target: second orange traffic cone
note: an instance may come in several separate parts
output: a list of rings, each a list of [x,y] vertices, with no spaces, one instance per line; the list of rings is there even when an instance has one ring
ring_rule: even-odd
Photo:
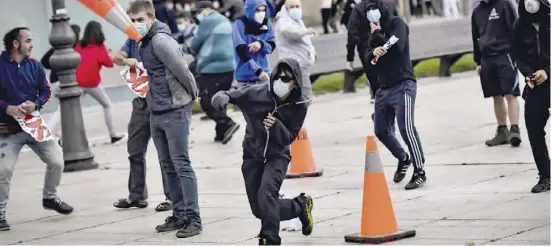
[[[321,169],[318,170],[315,161],[313,157],[311,146],[308,138],[306,129],[302,128],[294,142],[291,145],[291,156],[292,154],[289,171],[286,176],[288,178],[318,177],[323,175],[323,170]]]
[[[345,242],[349,242],[373,244],[377,244],[394,241],[415,236],[416,230],[399,230],[397,224],[384,172],[381,163],[374,136],[368,136],[366,143],[366,154],[364,180],[361,225],[361,232],[345,236]]]

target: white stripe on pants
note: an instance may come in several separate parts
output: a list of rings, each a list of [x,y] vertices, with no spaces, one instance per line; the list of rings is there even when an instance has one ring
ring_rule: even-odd
[[[412,98],[406,93],[404,93],[405,108],[405,120],[406,134],[409,141],[411,145],[411,149],[413,161],[417,169],[422,170],[423,168],[423,158],[419,146],[418,146],[420,142],[417,138],[414,131],[413,112],[414,108],[412,106]]]

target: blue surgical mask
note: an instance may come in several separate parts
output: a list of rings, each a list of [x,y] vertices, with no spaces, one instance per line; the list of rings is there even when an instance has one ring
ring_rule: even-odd
[[[145,23],[140,23],[136,22],[135,24],[134,22],[134,25],[138,32],[142,37],[145,37],[147,34],[149,30],[149,29]]]
[[[296,21],[300,21],[302,18],[302,9],[300,8],[294,8],[290,10],[289,11],[289,16]]]
[[[280,79],[276,79],[278,80],[275,80],[273,86],[273,90],[276,95],[281,98],[285,96],[290,92],[289,85],[289,84],[284,82]]]
[[[366,15],[368,20],[372,23],[377,23],[379,22],[381,17],[381,13],[380,13],[379,9],[375,9],[367,11]]]

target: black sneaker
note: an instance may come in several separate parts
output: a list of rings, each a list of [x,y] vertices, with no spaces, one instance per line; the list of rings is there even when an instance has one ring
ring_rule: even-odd
[[[155,211],[160,212],[169,211],[173,209],[172,202],[168,200],[167,201],[160,203],[155,209]]]
[[[424,171],[422,172],[414,172],[411,179],[407,185],[405,187],[406,190],[416,189],[422,187],[423,185],[426,181],[426,176],[424,172]]]
[[[165,219],[165,223],[157,226],[155,228],[157,232],[167,232],[181,229],[185,227],[186,225],[186,221],[184,220],[179,219],[173,216],[170,216]]]
[[[202,227],[201,223],[193,222],[187,224],[176,233],[176,237],[179,238],[187,238],[200,234],[202,231]]]
[[[119,136],[115,136],[111,137],[111,144],[116,145],[120,144],[121,143],[122,143],[128,139],[128,135],[127,134],[123,134]]]
[[[223,143],[221,144],[227,144],[232,138],[235,133],[240,127],[240,125],[236,123],[232,123],[230,127],[225,131],[224,136],[221,142]]]
[[[408,154],[406,154],[406,159],[402,161],[400,161],[399,160],[397,169],[395,172],[393,180],[395,183],[399,183],[400,182],[405,178],[407,170],[411,164],[411,160]]]
[[[313,198],[310,196],[303,193],[301,193],[298,198],[304,201],[304,207],[299,219],[301,221],[302,227],[302,234],[306,236],[310,236],[313,231],[314,225],[314,221],[312,213],[313,205]]]
[[[225,138],[222,136],[215,136],[214,141],[215,142],[223,142],[221,141]]]
[[[201,122],[202,121],[206,121],[211,119],[206,115],[204,115],[200,117]]]
[[[495,146],[507,144],[509,143],[509,131],[506,126],[498,126],[495,136],[491,139],[486,141],[485,144],[488,146]]]
[[[10,226],[7,222],[5,214],[5,212],[0,212],[0,231],[6,231],[10,230]]]
[[[53,210],[61,214],[68,215],[72,213],[73,211],[73,207],[62,201],[58,198],[55,198],[51,199],[43,199],[43,208],[47,210]]]
[[[550,178],[544,178],[540,176],[538,183],[531,189],[532,194],[533,193],[539,193],[547,191],[551,190],[550,189]]]
[[[518,147],[521,143],[522,142],[520,132],[518,125],[512,125],[509,132],[509,140],[510,144],[514,147]]]
[[[127,199],[119,199],[117,202],[113,203],[113,206],[117,208],[126,209],[134,207],[139,208],[145,208],[148,206],[148,202],[144,200],[132,201],[131,201]]]
[[[281,245],[281,241],[277,242],[266,238],[261,238],[263,237],[259,238],[259,244],[257,245]]]

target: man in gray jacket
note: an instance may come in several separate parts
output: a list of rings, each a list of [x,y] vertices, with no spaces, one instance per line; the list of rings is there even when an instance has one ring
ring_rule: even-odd
[[[298,0],[287,0],[279,12],[276,17],[276,46],[279,50],[279,57],[283,58],[287,57],[295,59],[299,62],[302,75],[302,95],[308,99],[312,99],[312,83],[310,80],[310,74],[307,69],[316,61],[316,51],[310,37],[316,33],[312,28],[306,28],[302,19],[302,3]]]
[[[188,141],[192,107],[198,98],[198,90],[193,76],[188,67],[183,55],[183,52],[178,44],[171,36],[171,32],[167,25],[155,19],[155,11],[153,5],[147,0],[137,0],[132,2],[128,10],[129,17],[143,38],[140,45],[139,52],[149,77],[149,90],[146,97],[151,112],[150,119],[152,137],[154,141],[173,205],[173,214],[166,219],[165,223],[156,227],[157,232],[164,232],[178,230],[176,236],[182,238],[189,237],[199,234],[202,230],[199,208],[196,176],[192,167],[188,153]]]
[[[287,0],[281,10],[276,17],[276,47],[278,47],[279,57],[282,58],[293,58],[299,62],[301,68],[302,78],[302,95],[309,99],[313,98],[312,91],[312,87],[309,74],[308,69],[315,61],[316,57],[316,52],[311,40],[310,35],[316,34],[314,30],[305,26],[302,20],[302,10],[300,0]]]

